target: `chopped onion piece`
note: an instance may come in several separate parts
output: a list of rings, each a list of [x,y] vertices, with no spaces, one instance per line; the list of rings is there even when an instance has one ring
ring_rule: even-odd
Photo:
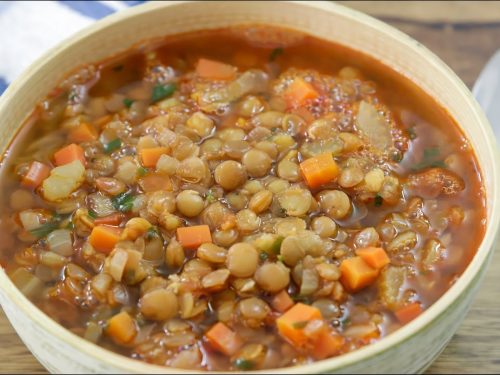
[[[47,236],[47,240],[50,250],[53,252],[63,256],[71,256],[73,253],[73,245],[70,231],[66,229],[58,229],[53,231]]]

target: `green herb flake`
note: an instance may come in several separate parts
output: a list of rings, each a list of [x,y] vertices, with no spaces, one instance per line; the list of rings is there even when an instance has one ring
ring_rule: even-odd
[[[260,252],[259,256],[260,260],[264,261],[268,259],[269,256],[268,255],[266,252]]]
[[[135,197],[133,196],[131,192],[124,192],[112,198],[112,201],[113,207],[117,210],[121,212],[127,212],[131,210],[132,209]]]
[[[123,104],[126,106],[124,107],[130,108],[134,102],[135,101],[129,98],[125,98],[124,100],[123,98]]]
[[[339,320],[339,325],[343,328],[344,328],[352,323],[351,322],[351,321],[349,317],[346,317],[346,318]]]
[[[253,369],[255,364],[254,363],[253,361],[244,359],[238,358],[233,363],[236,368],[240,370],[249,370]]]
[[[138,176],[141,177],[145,176],[149,171],[149,169],[144,167],[139,167],[137,171]]]
[[[277,255],[277,259],[278,261],[283,263],[283,257],[280,253],[280,255]]]
[[[34,236],[38,238],[41,238],[46,236],[59,227],[59,222],[58,220],[54,220],[43,224],[39,227],[30,231],[30,233]]]
[[[176,89],[176,85],[172,83],[167,83],[169,84],[162,85],[158,85],[154,86],[151,98],[151,102],[154,103],[159,101],[165,98],[169,97],[174,93]]]
[[[94,210],[90,209],[88,211],[88,216],[93,219],[95,219],[99,216],[98,215]]]
[[[104,152],[107,154],[109,154],[120,148],[122,144],[121,140],[118,138],[117,138],[107,143],[109,144],[104,145]]]
[[[206,199],[208,203],[213,203],[217,201],[217,199],[214,194],[212,190],[208,190],[205,196],[205,200]]]
[[[69,221],[65,228],[71,230],[75,229],[74,228],[74,223],[71,221]]]
[[[282,217],[286,217],[287,215],[287,210],[284,208],[280,208],[278,215],[278,216]]]
[[[71,90],[68,95],[68,101],[73,102],[78,98],[78,93],[76,91],[72,90]]]
[[[271,62],[275,61],[278,57],[284,53],[284,49],[282,47],[278,47],[274,49],[273,49],[270,54],[269,57],[269,61]]]
[[[307,326],[308,321],[299,321],[294,323],[293,324],[293,328],[296,329],[301,329],[305,328],[306,324]]]
[[[382,206],[383,202],[383,197],[377,194],[374,199],[374,203],[375,207],[379,207]]]
[[[159,236],[159,232],[157,227],[153,226],[152,226],[147,230],[146,235],[146,239],[150,240],[154,238]]]
[[[408,134],[410,139],[413,140],[417,138],[417,135],[414,127],[411,127],[407,129]]]
[[[418,163],[411,168],[413,172],[428,168],[447,168],[447,167],[443,160],[438,160],[441,158],[441,154],[439,148],[435,146],[424,149],[422,161]]]
[[[271,247],[271,251],[275,254],[279,254],[280,253],[281,245],[284,239],[284,237],[283,236],[279,236],[273,243]]]

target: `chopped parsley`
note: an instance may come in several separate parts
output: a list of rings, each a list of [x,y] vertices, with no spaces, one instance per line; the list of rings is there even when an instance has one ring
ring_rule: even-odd
[[[447,167],[443,160],[442,160],[440,151],[438,147],[431,147],[424,149],[422,161],[418,163],[412,167],[412,171],[417,171],[428,168],[445,168]]]
[[[278,256],[277,254],[277,259],[278,261],[283,263],[283,257],[280,253]]]
[[[124,192],[112,198],[112,203],[114,208],[119,211],[123,212],[127,212],[131,210],[132,209],[135,197],[133,196],[131,192]]]
[[[172,83],[170,83],[163,85],[159,84],[154,86],[151,98],[152,103],[154,103],[170,96],[174,93],[176,89],[176,85]]]
[[[351,321],[349,317],[345,317],[344,319],[339,320],[339,323],[340,327],[345,328],[347,326],[351,324]]]
[[[374,203],[375,207],[379,207],[382,206],[383,202],[383,197],[378,194],[377,194],[374,199]]]
[[[107,154],[109,154],[120,148],[122,144],[120,139],[118,138],[115,139],[104,145],[104,152]]]
[[[34,236],[38,238],[41,238],[46,236],[59,227],[59,222],[56,220],[54,220],[43,224],[37,228],[29,231]]]
[[[45,237],[53,231],[59,228],[60,225],[63,220],[69,216],[67,215],[61,215],[57,213],[53,215],[52,220],[47,222],[36,228],[30,231],[31,234],[36,237],[39,238]]]
[[[150,240],[156,237],[159,237],[159,232],[157,227],[153,226],[152,226],[147,230],[146,234],[146,238],[149,240]]]
[[[264,261],[268,259],[269,256],[268,255],[266,252],[260,252],[259,256],[260,260]]]
[[[254,363],[253,361],[239,358],[234,361],[234,366],[240,370],[249,370],[253,369],[255,364]]]
[[[212,190],[208,190],[205,196],[206,199],[208,203],[213,203],[218,200],[217,199],[214,194]]]
[[[98,216],[96,212],[94,210],[90,209],[88,211],[88,216],[93,219],[96,219]]]
[[[279,254],[280,253],[281,245],[284,239],[284,237],[283,236],[279,236],[273,243],[271,247],[271,251],[275,254]]]
[[[126,106],[124,107],[130,108],[134,102],[135,101],[129,98],[125,98],[124,100],[123,98],[123,104]]]
[[[296,329],[301,329],[305,328],[306,324],[307,326],[308,321],[299,321],[294,323],[293,324],[293,328]]]
[[[282,47],[278,47],[274,49],[273,49],[270,54],[269,57],[269,61],[272,62],[276,60],[279,56],[283,54],[284,50]]]
[[[287,210],[284,208],[280,208],[279,213],[278,211],[278,216],[281,217],[286,217],[287,215]]]
[[[149,171],[147,168],[143,167],[139,167],[137,171],[137,174],[141,177],[145,176]]]

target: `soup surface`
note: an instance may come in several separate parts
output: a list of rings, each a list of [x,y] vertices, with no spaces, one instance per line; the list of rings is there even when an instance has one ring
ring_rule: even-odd
[[[455,282],[475,253],[485,229],[485,198],[478,167],[470,146],[446,112],[401,76],[358,52],[288,30],[251,26],[178,35],[139,45],[121,56],[81,68],[56,87],[34,112],[13,143],[2,163],[0,237],[1,261],[15,285],[45,313],[71,331],[103,347],[146,362],[180,368],[214,370],[247,370],[286,367],[340,355],[377,341],[417,317]]]

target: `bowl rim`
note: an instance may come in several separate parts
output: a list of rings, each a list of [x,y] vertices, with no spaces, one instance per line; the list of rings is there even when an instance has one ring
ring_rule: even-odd
[[[493,252],[493,243],[500,224],[500,210],[491,210],[491,216],[488,221],[485,233],[478,250],[465,270],[451,287],[419,317],[379,341],[343,355],[304,365],[251,372],[256,373],[316,373],[342,369],[350,365],[375,356],[397,345],[409,340],[445,313],[463,298],[463,293],[479,279]],[[344,17],[351,21],[371,26],[387,36],[396,39],[408,48],[425,55],[427,60],[440,69],[440,73],[446,76],[453,85],[456,93],[462,95],[470,105],[470,109],[481,129],[486,145],[488,158],[492,158],[493,164],[500,165],[498,151],[493,132],[481,108],[461,79],[436,55],[411,37],[395,28],[366,14],[330,1],[296,1],[282,0],[283,6],[292,3],[314,8]],[[0,271],[0,288],[11,302],[28,317],[67,345],[113,368],[128,372],[165,373],[194,373],[191,371],[150,364],[121,355],[89,342],[60,325],[33,305],[14,285],[3,269]],[[28,67],[17,79],[12,82],[0,98],[0,113],[6,110],[9,103],[15,96],[18,88],[24,86],[49,61],[62,54],[68,46],[75,44],[105,29],[113,24],[141,14],[175,5],[182,5],[191,1],[169,1],[165,2],[149,2],[126,9],[104,18],[88,26],[74,35],[66,39],[45,53]],[[500,200],[500,168],[487,172],[492,179],[494,190],[486,197],[489,205]],[[210,371],[214,373],[228,373],[226,372]]]

